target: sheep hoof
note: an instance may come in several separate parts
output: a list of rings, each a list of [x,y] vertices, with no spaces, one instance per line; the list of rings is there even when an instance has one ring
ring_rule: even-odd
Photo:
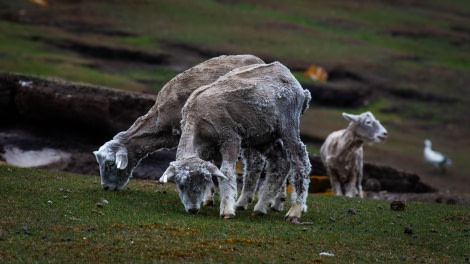
[[[311,222],[300,222],[300,218],[299,217],[287,216],[286,215],[285,220],[290,222],[294,224],[301,225],[313,225],[313,223]]]
[[[236,216],[233,214],[227,214],[225,215],[221,215],[222,218],[227,219],[232,219]]]
[[[204,201],[203,204],[203,206],[213,206],[214,204],[213,200],[207,200],[209,201]]]
[[[270,207],[272,211],[281,212],[284,208],[284,204],[282,201],[278,203],[275,203]]]
[[[287,216],[286,215],[285,220],[290,222],[294,224],[300,224],[299,217],[291,216]]]
[[[253,216],[263,216],[266,214],[260,211],[256,210],[253,212]]]

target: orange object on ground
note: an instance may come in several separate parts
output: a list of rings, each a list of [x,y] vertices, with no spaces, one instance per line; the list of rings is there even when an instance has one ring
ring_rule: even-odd
[[[41,6],[47,6],[47,4],[46,0],[30,0],[30,2],[34,3]]]
[[[304,72],[304,76],[311,79],[319,81],[326,81],[328,77],[328,74],[324,68],[320,66],[315,65],[312,65]]]
[[[330,195],[332,194],[331,190],[330,181],[328,176],[321,176],[313,175],[315,176],[310,176],[310,181],[308,193],[314,193],[318,194],[323,193]],[[287,187],[287,192],[290,193],[292,192],[292,186],[289,184]]]

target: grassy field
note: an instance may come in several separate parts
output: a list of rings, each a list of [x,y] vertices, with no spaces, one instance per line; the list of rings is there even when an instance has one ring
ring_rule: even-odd
[[[134,180],[121,192],[106,192],[101,189],[99,177],[87,176],[33,169],[23,169],[2,165],[0,171],[0,263],[166,263],[170,262],[209,263],[446,263],[470,263],[470,247],[469,243],[470,213],[467,207],[439,204],[407,203],[404,211],[391,211],[390,202],[327,196],[310,196],[307,203],[310,210],[301,218],[312,225],[296,225],[283,221],[285,212],[270,212],[264,217],[251,216],[252,205],[248,211],[239,212],[234,220],[219,219],[217,207],[204,207],[198,215],[186,214],[173,184],[161,185],[152,181]],[[323,252],[335,255],[331,256],[319,255]],[[405,229],[412,231],[406,234]]]

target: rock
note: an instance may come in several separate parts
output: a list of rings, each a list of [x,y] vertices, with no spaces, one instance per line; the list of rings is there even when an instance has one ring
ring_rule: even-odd
[[[401,211],[405,210],[405,203],[404,203],[400,201],[393,201],[390,206],[391,208],[391,210],[397,211]]]
[[[410,236],[413,232],[412,228],[410,226],[406,226],[404,229],[404,233],[406,234],[410,234]]]

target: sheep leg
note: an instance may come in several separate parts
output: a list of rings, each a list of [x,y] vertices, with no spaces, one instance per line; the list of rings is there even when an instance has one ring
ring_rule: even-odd
[[[291,171],[289,174],[290,178],[290,182],[292,185],[292,192],[291,197],[292,203],[291,207],[285,217],[286,220],[294,223],[298,223],[302,213],[307,210],[306,200],[308,195],[308,190],[310,179],[309,175],[311,170],[311,165],[308,157],[308,153],[304,144],[300,141],[299,137],[295,145],[291,144],[290,143],[291,147],[285,147],[291,151],[292,159]]]
[[[242,161],[244,166],[243,177],[243,185],[241,194],[236,204],[236,210],[246,210],[249,204],[253,200],[264,165],[264,158],[260,153],[253,149],[242,149]]]
[[[358,181],[356,185],[356,189],[358,197],[363,198],[362,186],[361,181]]]
[[[237,196],[237,184],[236,179],[237,177],[235,167],[236,161],[237,161],[240,148],[240,141],[231,141],[221,146],[222,157],[222,161],[220,171],[228,178],[219,180],[220,200],[220,217],[227,219],[235,217],[235,203]]]
[[[350,173],[347,178],[348,180],[345,184],[345,188],[344,193],[345,191],[345,196],[350,197],[354,197],[358,196],[362,198],[362,190],[361,181],[362,175],[361,171],[363,170],[357,166],[355,166],[350,172]]]
[[[336,196],[340,196],[344,195],[343,192],[343,188],[341,183],[337,180],[332,180],[331,183],[333,194]]]
[[[357,195],[361,198],[363,198],[362,185],[362,177],[363,179],[362,171],[362,167],[361,170],[357,173],[359,173],[357,178],[356,181],[356,189]]]
[[[214,204],[213,198],[215,187],[213,183],[212,182],[210,188],[207,188],[207,190],[204,195],[203,202],[203,206],[213,206]]]
[[[286,189],[287,191],[287,176],[286,179],[282,185],[280,190],[273,203],[271,206],[271,210],[280,212],[281,211],[282,211],[284,206],[284,202],[286,201],[287,194]]]
[[[283,184],[285,184],[286,180],[290,167],[287,161],[287,153],[285,149],[281,140],[278,140],[268,154],[266,160],[266,180],[259,192],[259,199],[257,204],[255,205],[253,215],[262,215],[266,214],[268,207],[273,204],[276,197],[281,189]]]
[[[334,195],[337,196],[342,196],[343,194],[343,188],[341,183],[339,179],[341,178],[338,174],[336,170],[332,169],[331,168],[329,164],[327,164],[327,175],[329,176],[331,188]]]
[[[349,181],[344,184],[345,186],[344,195],[347,197],[354,197],[356,194],[356,179],[354,176],[354,178],[349,180]]]

